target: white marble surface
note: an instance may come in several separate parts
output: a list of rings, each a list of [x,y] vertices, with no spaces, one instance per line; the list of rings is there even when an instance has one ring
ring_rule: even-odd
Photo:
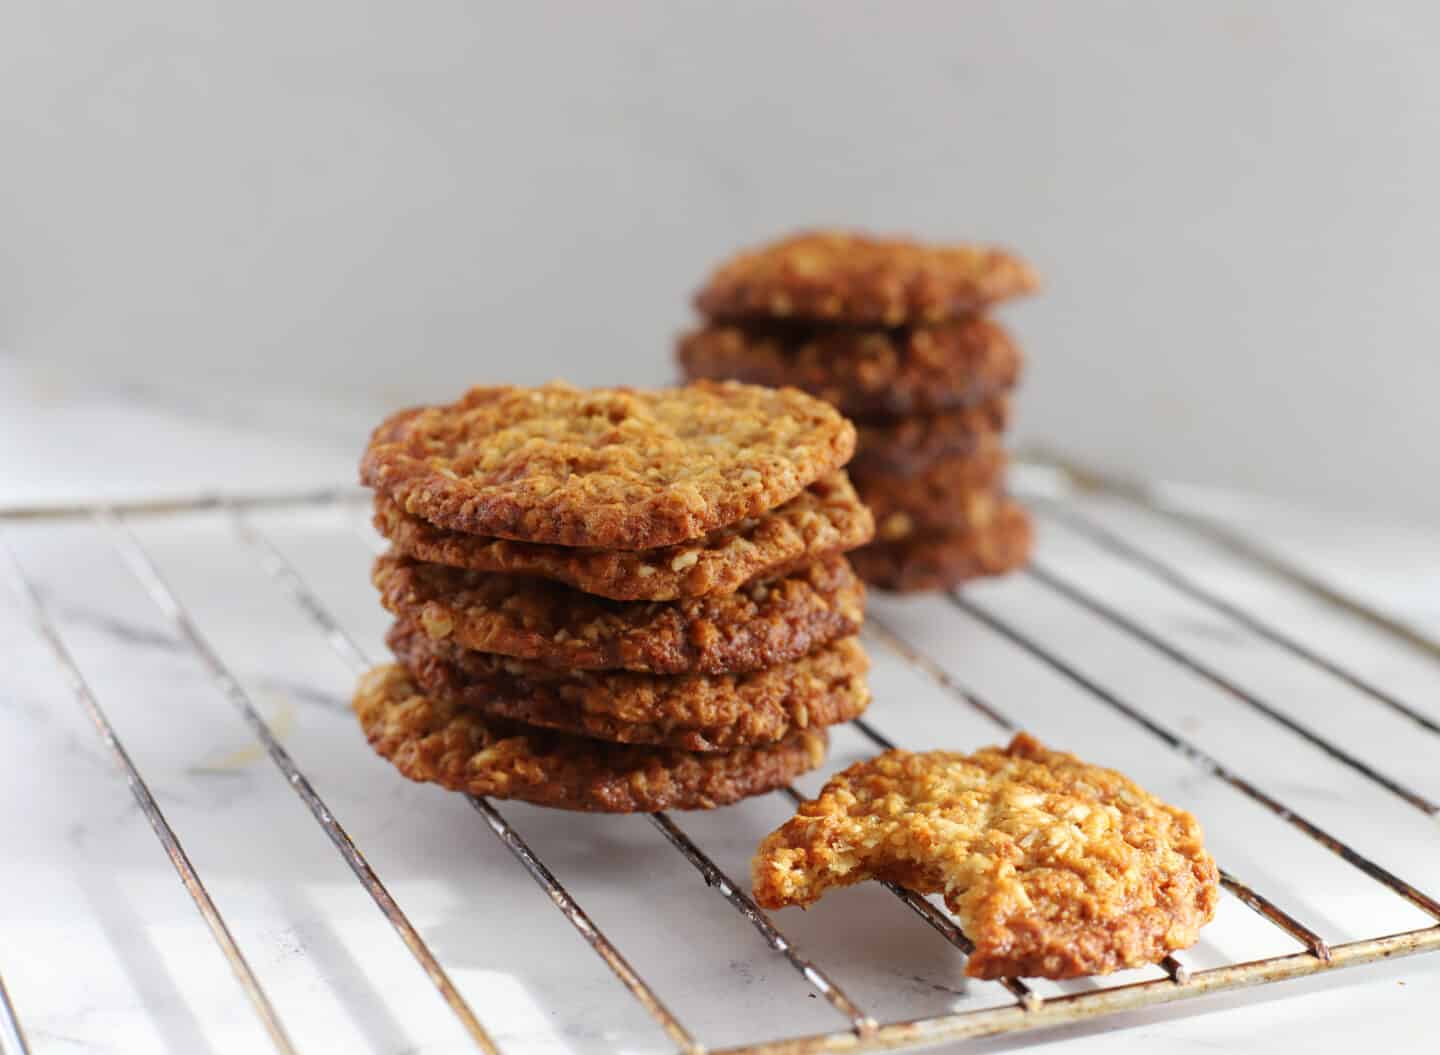
[[[472,1050],[460,1028],[310,815],[93,522],[3,528],[301,1051],[444,1052]],[[197,622],[506,1050],[546,1052],[663,1051],[667,1040],[461,799],[402,781],[367,749],[344,709],[352,673],[216,513],[133,521],[133,527]],[[0,589],[0,843],[6,850],[0,905],[0,968],[36,1052],[247,1052],[265,1050],[265,1037],[131,796],[11,593]],[[951,605],[934,598],[874,601],[875,613],[1037,734],[1126,771],[1202,817],[1219,860],[1335,943],[1425,925],[1425,916]],[[502,809],[693,1034],[712,1047],[841,1028],[844,1023],[641,818],[573,817],[510,804]],[[1432,893],[1440,890],[1440,828],[1400,800],[1026,576],[974,589],[973,599],[1348,842]],[[10,373],[0,398],[0,504],[204,488],[304,487],[349,482],[349,453],[192,422],[65,392],[40,411],[28,382]],[[1064,1052],[1433,1050],[1427,1015],[1440,995],[1440,956],[1430,955],[1038,1034],[974,1042],[979,1051],[1036,1046]],[[1172,642],[1420,793],[1440,799],[1440,740],[1047,520],[1040,545],[1043,564],[1124,609]],[[775,922],[872,1014],[889,1020],[1005,1003],[999,986],[965,982],[955,953],[878,887],[832,895],[814,911],[776,913]],[[1437,665],[1274,582],[1177,529],[1126,508],[1092,501],[1086,511],[1440,719]],[[1226,518],[1272,534],[1312,566],[1440,633],[1440,536],[1348,516],[1300,516],[1253,503],[1223,507]],[[378,656],[385,621],[367,582],[368,541],[358,512],[339,506],[255,517],[367,651]],[[1001,732],[876,643],[874,725],[903,744],[974,747]],[[789,812],[778,795],[679,822],[731,874],[742,878],[755,840]],[[1195,968],[1296,950],[1296,944],[1229,899],[1186,961]],[[828,770],[867,750],[858,733],[841,731]],[[1037,984],[1046,995],[1088,986]],[[129,457],[150,451],[142,476]]]

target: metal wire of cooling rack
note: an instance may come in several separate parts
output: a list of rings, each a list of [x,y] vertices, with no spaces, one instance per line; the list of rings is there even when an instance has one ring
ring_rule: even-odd
[[[299,570],[253,521],[257,509],[308,509],[353,502],[354,491],[165,499],[112,505],[0,509],[0,563],[13,584],[24,612],[123,777],[276,1051],[297,1050],[270,1000],[67,645],[34,581],[4,541],[4,524],[89,518],[96,523],[178,636],[241,717],[480,1051],[501,1050],[434,953],[290,754],[126,522],[131,519],[212,510],[228,517],[236,540],[300,610],[339,657],[358,673],[372,664]],[[1195,970],[1173,955],[1161,963],[1165,977],[1043,998],[1020,978],[1002,979],[1010,1004],[901,1021],[879,1021],[846,993],[825,968],[803,956],[794,943],[673,817],[655,813],[650,822],[699,874],[845,1021],[847,1029],[721,1049],[727,1055],[806,1055],[811,1052],[882,1050],[1058,1025],[1440,948],[1440,924],[1330,945],[1315,930],[1222,866],[1222,887],[1271,926],[1298,942],[1303,952]],[[1041,641],[967,594],[953,593],[946,600],[1094,699],[1440,923],[1440,902],[1332,835],[1135,703],[1086,674]],[[1177,567],[1054,496],[1034,499],[1039,512],[1086,536],[1129,565],[1249,630],[1271,645],[1431,733],[1440,733],[1440,722],[1257,615],[1210,590]],[[1424,815],[1435,817],[1440,805],[1374,766],[1044,563],[1024,572],[1037,584],[1217,689]],[[1056,463],[1069,489],[1102,492],[1162,516],[1314,598],[1437,659],[1440,643],[1309,576],[1254,540],[1166,504],[1160,493],[1099,478]],[[493,802],[470,796],[470,805],[636,1001],[683,1053],[706,1051]],[[887,624],[872,615],[865,635],[987,720],[1006,731],[1020,727],[1002,706],[979,695]],[[963,956],[973,948],[952,918],[925,898],[888,883],[889,892]],[[0,980],[0,1053],[28,1053],[23,1017]],[[897,746],[868,718],[852,725],[879,749]]]

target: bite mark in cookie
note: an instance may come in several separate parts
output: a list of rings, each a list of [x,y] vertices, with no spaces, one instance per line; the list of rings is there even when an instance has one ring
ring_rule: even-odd
[[[813,904],[826,890],[870,879],[887,879],[922,894],[940,893],[975,947],[965,972],[974,977],[1037,976],[1067,978],[1149,964],[1193,943],[1219,901],[1218,870],[1204,847],[1200,824],[1191,814],[1162,802],[1119,773],[1046,748],[1023,732],[1006,748],[987,748],[973,754],[892,751],[844,770],[828,782],[817,799],[802,804],[796,816],[764,840],[752,865],[756,900],[766,908]]]

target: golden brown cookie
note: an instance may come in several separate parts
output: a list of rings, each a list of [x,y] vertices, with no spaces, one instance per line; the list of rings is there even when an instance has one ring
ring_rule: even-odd
[[[606,743],[482,716],[479,712],[424,695],[399,665],[382,665],[363,675],[357,687],[353,707],[371,746],[410,779],[476,795],[519,800],[556,808],[618,813],[713,808],[780,787],[824,761],[827,735],[818,729],[800,731],[777,743],[706,754],[662,748]]]
[[[848,721],[863,712],[870,699],[865,676],[869,661],[855,638],[842,639],[798,660],[745,674],[668,676],[625,672],[561,672],[535,664],[459,648],[452,643],[434,641],[412,623],[401,620],[386,637],[393,651],[426,693],[485,714],[615,742],[660,744],[695,751],[713,751],[780,740],[796,731]]]
[[[1003,508],[1008,496],[1001,487],[968,490],[949,495],[943,505],[915,508],[900,507],[887,509],[883,514],[877,514],[879,525],[876,536],[876,543],[894,544],[927,537],[948,536],[986,531]]]
[[[737,592],[669,602],[622,602],[596,597],[544,579],[463,570],[419,561],[391,552],[376,558],[372,579],[387,610],[422,627],[433,639],[453,641],[459,647],[528,660],[559,670],[627,670],[663,674],[744,672],[794,660],[831,641],[857,633],[863,620],[865,589],[843,556],[807,566],[779,579],[749,583]]]
[[[1200,928],[1212,918],[1219,899],[1218,870],[1204,847],[1200,823],[1189,813],[1161,802],[1121,774],[1048,749],[1023,732],[1006,748],[990,747],[969,755],[940,751],[916,754],[896,750],[850,767],[828,781],[819,798],[802,804],[796,816],[762,842],[752,867],[755,899],[766,908],[813,904],[826,890],[874,878],[888,880],[922,894],[940,893],[975,947],[965,969],[970,977],[1075,977],[1154,963],[1196,941]]]
[[[556,545],[636,550],[672,545],[762,513],[793,498],[815,480],[844,464],[853,452],[855,430],[834,409],[796,390],[777,391],[732,383],[702,383],[672,390],[580,389],[556,382],[539,388],[476,387],[454,404],[401,411],[376,429],[361,463],[361,481],[383,493],[409,514],[454,531]]]
[[[774,578],[798,567],[842,553],[868,542],[874,534],[874,521],[843,471],[827,475],[784,504],[757,517],[743,519],[693,541],[651,550],[627,551],[550,546],[447,531],[407,514],[384,494],[376,494],[374,525],[398,550],[425,561],[481,571],[538,576],[566,584],[587,593],[618,600],[666,601],[733,591],[756,578]]]
[[[942,459],[973,454],[1008,427],[1011,413],[1009,396],[997,396],[975,406],[940,412],[857,423],[857,450],[849,466],[850,473],[862,473],[872,478],[883,473],[910,477]]]
[[[876,542],[851,554],[850,559],[857,573],[871,586],[898,592],[948,589],[975,578],[1003,574],[1023,566],[1029,558],[1033,542],[1031,522],[1028,514],[1016,501],[1005,499],[986,526],[976,530],[953,533],[917,533],[895,542]]]
[[[800,232],[773,243],[735,255],[718,268],[694,299],[699,312],[712,319],[795,318],[860,325],[896,326],[940,321],[976,313],[999,301],[1035,290],[1039,278],[1023,260],[999,248],[965,245],[925,245],[907,239],[875,237],[848,231]]]
[[[836,405],[844,415],[862,420],[938,412],[977,405],[1009,391],[1019,380],[1022,358],[1018,348],[1001,325],[987,318],[971,318],[903,330],[868,330],[761,323],[742,325],[712,324],[680,337],[676,355],[688,378],[732,379],[761,385],[793,386]]]
[[[950,533],[979,530],[987,526],[1002,503],[1008,457],[997,437],[991,436],[975,452],[943,458],[910,477],[889,473],[856,476],[856,487],[877,521],[876,541],[895,541],[918,533],[938,531]]]

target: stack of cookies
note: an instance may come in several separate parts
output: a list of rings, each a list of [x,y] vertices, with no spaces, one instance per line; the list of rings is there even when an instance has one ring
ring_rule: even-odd
[[[678,357],[687,378],[727,378],[773,386],[792,385],[832,402],[859,426],[859,445],[850,471],[856,488],[877,519],[876,542],[853,556],[856,569],[873,585],[899,590],[948,588],[976,576],[1002,573],[1025,563],[1032,543],[1029,517],[1005,492],[1007,456],[1001,439],[1010,415],[1009,394],[1018,381],[1022,356],[1006,330],[982,313],[1001,300],[1033,290],[1037,279],[1024,262],[1000,250],[965,246],[935,247],[844,233],[805,233],[731,258],[716,271],[694,299],[707,324],[679,339]]]
[[[569,809],[620,812],[714,807],[781,786],[823,761],[828,725],[852,719],[867,707],[866,658],[856,638],[863,619],[864,588],[843,554],[872,538],[874,522],[841,469],[854,451],[855,431],[830,405],[797,391],[705,382],[673,390],[480,387],[453,404],[402,410],[375,430],[361,465],[362,482],[375,489],[375,525],[391,544],[373,568],[382,603],[397,619],[387,639],[397,660],[364,676],[353,704],[370,744],[408,777],[457,790]]]

